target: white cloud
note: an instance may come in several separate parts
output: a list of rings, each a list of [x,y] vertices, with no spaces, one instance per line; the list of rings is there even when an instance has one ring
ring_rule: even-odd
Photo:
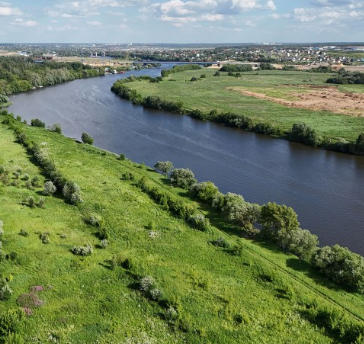
[[[264,1],[262,0],[200,0],[194,1],[170,0],[165,2],[152,4],[151,6],[141,8],[139,12],[148,13],[152,12],[160,21],[172,23],[175,26],[180,27],[188,23],[215,21],[223,21],[229,16],[237,16],[248,11],[260,9],[261,10],[277,10],[273,0]]]
[[[0,2],[0,16],[17,16],[22,15],[22,13],[20,9],[15,7],[11,7],[11,6],[9,3],[5,2]]]
[[[101,26],[102,25],[101,22],[97,21],[87,21],[87,24],[91,26]]]
[[[30,20],[26,21],[25,22],[22,18],[18,18],[13,22],[11,22],[11,25],[15,26],[32,27],[37,25],[39,24],[35,21]]]

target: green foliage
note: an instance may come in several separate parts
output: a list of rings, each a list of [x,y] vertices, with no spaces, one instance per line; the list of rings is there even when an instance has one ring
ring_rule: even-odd
[[[62,129],[60,124],[56,123],[57,124],[53,124],[50,129],[52,131],[57,133],[62,134]]]
[[[31,122],[31,126],[38,127],[46,128],[45,127],[45,123],[43,122],[39,119],[32,119]]]
[[[9,98],[5,95],[4,94],[0,94],[0,104],[4,104],[5,102],[5,104],[9,102]]]
[[[349,287],[356,288],[362,292],[364,291],[364,258],[358,254],[354,253],[347,249],[338,245],[335,245],[331,247],[327,246],[317,249],[313,255],[311,260],[312,264],[316,267],[330,279],[337,283],[349,286]]]
[[[321,140],[313,129],[307,125],[302,123],[303,124],[294,124],[291,130],[290,137],[291,140],[300,143],[302,143],[313,146],[317,146],[319,145]]]
[[[39,236],[39,238],[43,244],[49,244],[50,242],[50,233],[48,232],[43,232],[45,233],[40,233]]]
[[[80,188],[75,182],[71,181],[67,181],[65,185],[64,186],[62,191],[66,201],[72,204],[76,205],[80,203],[83,203],[83,200],[80,193],[81,193],[81,189]]]
[[[169,172],[173,169],[173,163],[169,161],[158,161],[154,166],[155,169],[160,172],[166,176],[167,176]]]
[[[193,185],[192,186],[190,190],[193,196],[197,197],[200,200],[205,203],[213,205],[212,204],[212,203],[214,199],[218,192],[218,189],[213,182],[209,181],[205,182],[203,182],[197,183]]]
[[[86,246],[74,246],[71,250],[71,251],[74,255],[87,256],[92,255],[93,253],[93,249],[91,244],[87,244]]]
[[[44,185],[44,187],[43,194],[49,196],[53,195],[57,190],[56,186],[54,185],[52,181],[47,181]]]
[[[364,154],[364,133],[360,133],[356,141],[355,148],[355,152],[358,154]]]
[[[6,338],[9,334],[13,334],[18,332],[20,329],[20,325],[22,321],[24,318],[24,312],[20,309],[9,309],[0,313],[0,337],[1,339]]]
[[[210,222],[209,221],[204,215],[200,214],[195,214],[188,217],[187,221],[192,227],[202,231],[205,231],[209,229]]]
[[[228,72],[232,73],[241,72],[248,72],[253,70],[251,65],[243,64],[237,64],[235,65],[227,64],[223,66],[220,69],[221,72]]]
[[[356,72],[349,72],[342,68],[338,71],[337,75],[331,77],[326,80],[327,83],[344,84],[364,84],[364,73]]]
[[[0,278],[0,300],[6,300],[10,299],[11,295],[13,294],[13,290],[10,287],[8,283],[4,278]],[[0,331],[1,333],[1,329],[0,327]]]
[[[191,82],[199,80],[197,78],[193,76],[190,80]]]
[[[194,177],[194,176],[193,172],[189,169],[180,168],[178,169],[173,169],[170,176],[171,183],[176,186],[180,187],[184,189],[189,189],[192,185],[196,183],[197,181]]]
[[[273,238],[277,238],[277,234],[279,231],[294,230],[299,228],[299,223],[297,219],[297,215],[292,208],[284,205],[279,205],[273,202],[269,202],[262,206],[261,209],[259,221],[262,227],[263,233],[269,237]]]
[[[83,142],[83,143],[92,145],[93,144],[93,140],[92,136],[87,133],[83,132],[81,138]]]

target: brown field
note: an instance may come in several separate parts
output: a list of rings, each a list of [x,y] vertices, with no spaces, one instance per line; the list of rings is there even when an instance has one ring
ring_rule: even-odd
[[[364,117],[364,94],[358,93],[348,93],[339,91],[336,86],[311,86],[309,87],[305,84],[303,92],[291,91],[287,93],[287,97],[293,97],[298,100],[289,100],[282,98],[269,96],[263,93],[253,92],[241,87],[228,87],[227,90],[232,91],[239,92],[244,95],[271,101],[289,107],[301,108],[313,110],[321,110],[353,116],[357,116]],[[285,86],[281,86],[278,88],[285,88]],[[301,88],[298,85],[297,88]]]

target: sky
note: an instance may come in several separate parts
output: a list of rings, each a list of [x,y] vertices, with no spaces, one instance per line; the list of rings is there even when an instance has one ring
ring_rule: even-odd
[[[364,41],[364,0],[195,0],[71,0],[0,0],[0,43],[234,43],[313,42],[357,42]]]

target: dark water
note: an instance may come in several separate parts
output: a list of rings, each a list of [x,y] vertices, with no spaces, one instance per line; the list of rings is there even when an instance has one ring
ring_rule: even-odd
[[[122,76],[114,75],[97,78],[79,80],[10,97],[13,104],[8,110],[25,119],[39,118],[49,125],[60,122],[64,134],[71,137],[80,138],[82,131],[93,135],[95,145],[116,153],[123,153],[131,160],[151,166],[158,160],[171,160],[175,167],[188,167],[193,170],[199,181],[212,180],[222,192],[234,192],[242,194],[246,200],[262,204],[271,201],[292,206],[298,214],[301,226],[318,235],[322,245],[338,243],[364,255],[364,158],[325,151],[235,129],[195,120],[185,116],[143,109],[117,97],[109,89],[118,78],[131,75],[127,73]],[[154,76],[159,75],[160,69],[134,72],[134,75],[148,74]]]

